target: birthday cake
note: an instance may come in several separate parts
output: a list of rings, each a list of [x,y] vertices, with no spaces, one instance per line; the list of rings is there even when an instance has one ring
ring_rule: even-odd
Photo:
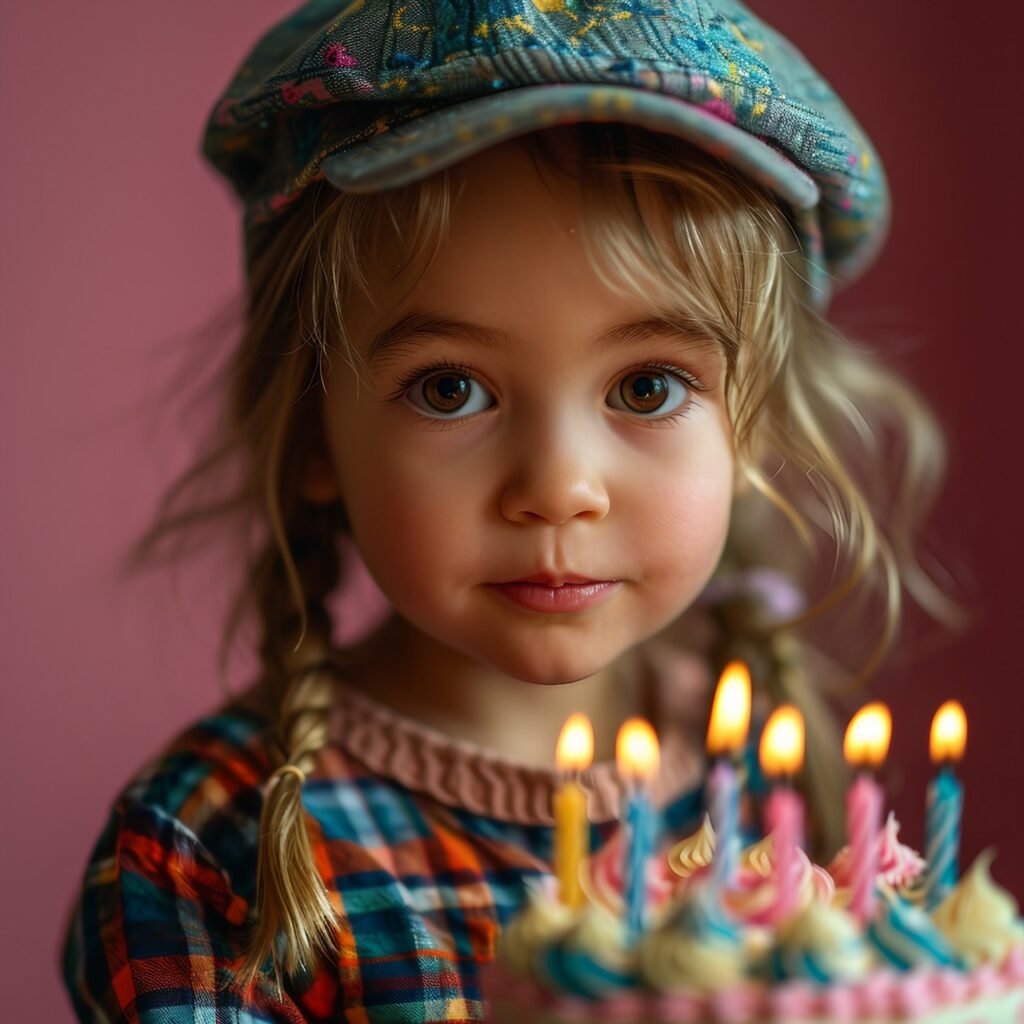
[[[495,962],[485,968],[484,984],[492,1021],[538,1024],[573,1021],[672,1022],[872,1022],[911,1020],[940,1024],[1024,1024],[1024,930],[1015,900],[989,876],[990,855],[983,854],[934,908],[926,911],[922,886],[924,860],[899,840],[897,823],[891,815],[877,837],[875,897],[868,917],[851,913],[850,849],[844,849],[827,868],[812,863],[801,850],[793,861],[796,901],[781,921],[775,913],[779,875],[772,834],[743,852],[730,887],[716,886],[712,869],[715,837],[708,818],[696,833],[648,861],[645,881],[648,913],[639,935],[626,927],[621,847],[613,840],[584,863],[580,875],[585,896],[575,909],[561,900],[555,887],[540,882],[500,935]]]

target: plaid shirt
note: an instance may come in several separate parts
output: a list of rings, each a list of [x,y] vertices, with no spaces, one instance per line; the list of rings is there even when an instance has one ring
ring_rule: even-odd
[[[277,991],[267,977],[244,1003],[233,991],[219,991],[239,964],[254,898],[258,829],[264,783],[273,769],[265,753],[266,720],[238,706],[216,712],[188,728],[121,792],[91,854],[67,930],[62,957],[63,977],[79,1021],[211,1024],[270,1022],[403,1022],[485,1020],[478,968],[492,958],[498,930],[525,900],[527,881],[551,872],[553,827],[504,821],[455,808],[371,773],[352,758],[332,750],[330,778],[310,777],[302,787],[315,861],[333,902],[343,910],[336,961]],[[662,813],[663,835],[682,836],[698,824],[702,795],[699,789],[676,798]],[[591,845],[604,843],[618,826],[613,822],[592,825]]]

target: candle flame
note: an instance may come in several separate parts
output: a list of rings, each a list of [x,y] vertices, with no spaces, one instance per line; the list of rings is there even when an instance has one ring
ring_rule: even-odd
[[[558,768],[565,771],[572,770],[580,771],[589,767],[593,758],[594,739],[592,726],[588,717],[584,713],[579,712],[571,714],[561,729],[556,746],[556,763]]]
[[[891,737],[891,714],[887,706],[881,702],[872,702],[861,708],[852,718],[847,728],[844,740],[844,756],[848,763],[854,766],[879,767],[887,755]]]
[[[966,743],[967,724],[964,709],[958,701],[951,700],[944,703],[937,711],[932,722],[930,736],[930,752],[932,760],[937,763],[945,760],[958,761],[963,755]]]
[[[653,727],[643,718],[631,718],[622,724],[618,732],[616,742],[616,762],[621,773],[642,779],[649,778],[657,770],[659,759],[659,745]]]
[[[804,722],[800,712],[794,705],[781,705],[772,712],[765,726],[761,739],[759,753],[762,770],[768,775],[794,774],[801,768],[804,755]]]
[[[707,737],[707,750],[712,756],[733,753],[740,749],[746,741],[749,727],[751,699],[751,684],[748,667],[741,661],[733,661],[726,665],[719,680],[713,702]]]

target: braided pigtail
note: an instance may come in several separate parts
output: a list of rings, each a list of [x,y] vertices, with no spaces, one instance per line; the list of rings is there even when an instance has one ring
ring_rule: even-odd
[[[271,740],[271,756],[277,767],[269,782],[260,819],[255,905],[257,919],[238,980],[247,990],[269,955],[276,985],[280,986],[282,969],[287,978],[309,969],[320,954],[330,959],[336,955],[336,926],[338,911],[329,898],[314,861],[301,801],[301,787],[328,735],[328,720],[334,697],[330,667],[331,620],[325,601],[339,582],[341,563],[336,540],[339,523],[338,504],[324,506],[299,503],[292,513],[285,538],[274,537],[252,569],[251,582],[263,624],[263,637],[260,652],[265,671],[262,683],[268,700],[279,709],[275,733]]]
[[[334,696],[330,669],[332,624],[327,602],[342,576],[338,537],[348,526],[341,501],[313,502],[304,498],[302,482],[311,458],[319,457],[323,442],[319,427],[322,408],[316,391],[306,391],[294,404],[284,403],[268,436],[263,485],[265,510],[270,534],[250,566],[244,591],[252,597],[262,628],[259,652],[263,671],[256,690],[277,723],[269,742],[274,771],[266,791],[259,826],[255,904],[256,921],[238,979],[247,990],[270,956],[275,983],[280,987],[282,968],[287,978],[312,968],[318,956],[335,957],[337,911],[330,900],[314,861],[301,801],[302,782],[314,766],[315,756],[327,741],[329,715]],[[284,370],[292,395],[309,372],[308,361],[296,359]]]

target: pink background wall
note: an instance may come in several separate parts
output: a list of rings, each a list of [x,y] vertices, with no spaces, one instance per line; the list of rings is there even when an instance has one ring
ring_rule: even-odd
[[[212,666],[224,592],[215,559],[180,576],[115,587],[111,567],[124,542],[148,520],[161,485],[186,462],[189,426],[150,397],[175,365],[180,343],[239,286],[239,227],[228,194],[199,161],[197,140],[209,105],[262,27],[288,8],[279,0],[154,6],[115,0],[99,5],[41,0],[6,6],[0,40],[2,330],[0,428],[3,457],[3,687],[0,734],[6,824],[3,831],[5,1020],[71,1021],[56,969],[64,914],[115,791],[167,737],[220,699]],[[864,335],[890,338],[895,355],[945,417],[952,431],[952,475],[931,536],[949,564],[984,600],[981,626],[954,642],[911,622],[912,644],[875,688],[892,703],[897,731],[889,791],[910,839],[920,841],[927,723],[936,704],[950,694],[964,700],[971,722],[964,852],[970,858],[987,842],[999,847],[995,877],[1024,895],[1020,806],[1022,704],[1018,658],[1021,482],[1020,165],[1008,163],[1009,137],[1019,138],[1019,112],[1009,40],[1021,36],[989,6],[984,20],[956,21],[936,4],[924,29],[910,6],[867,0],[856,5],[764,0],[756,8],[793,38],[834,83],[885,155],[895,195],[895,224],[886,255],[835,311]]]

